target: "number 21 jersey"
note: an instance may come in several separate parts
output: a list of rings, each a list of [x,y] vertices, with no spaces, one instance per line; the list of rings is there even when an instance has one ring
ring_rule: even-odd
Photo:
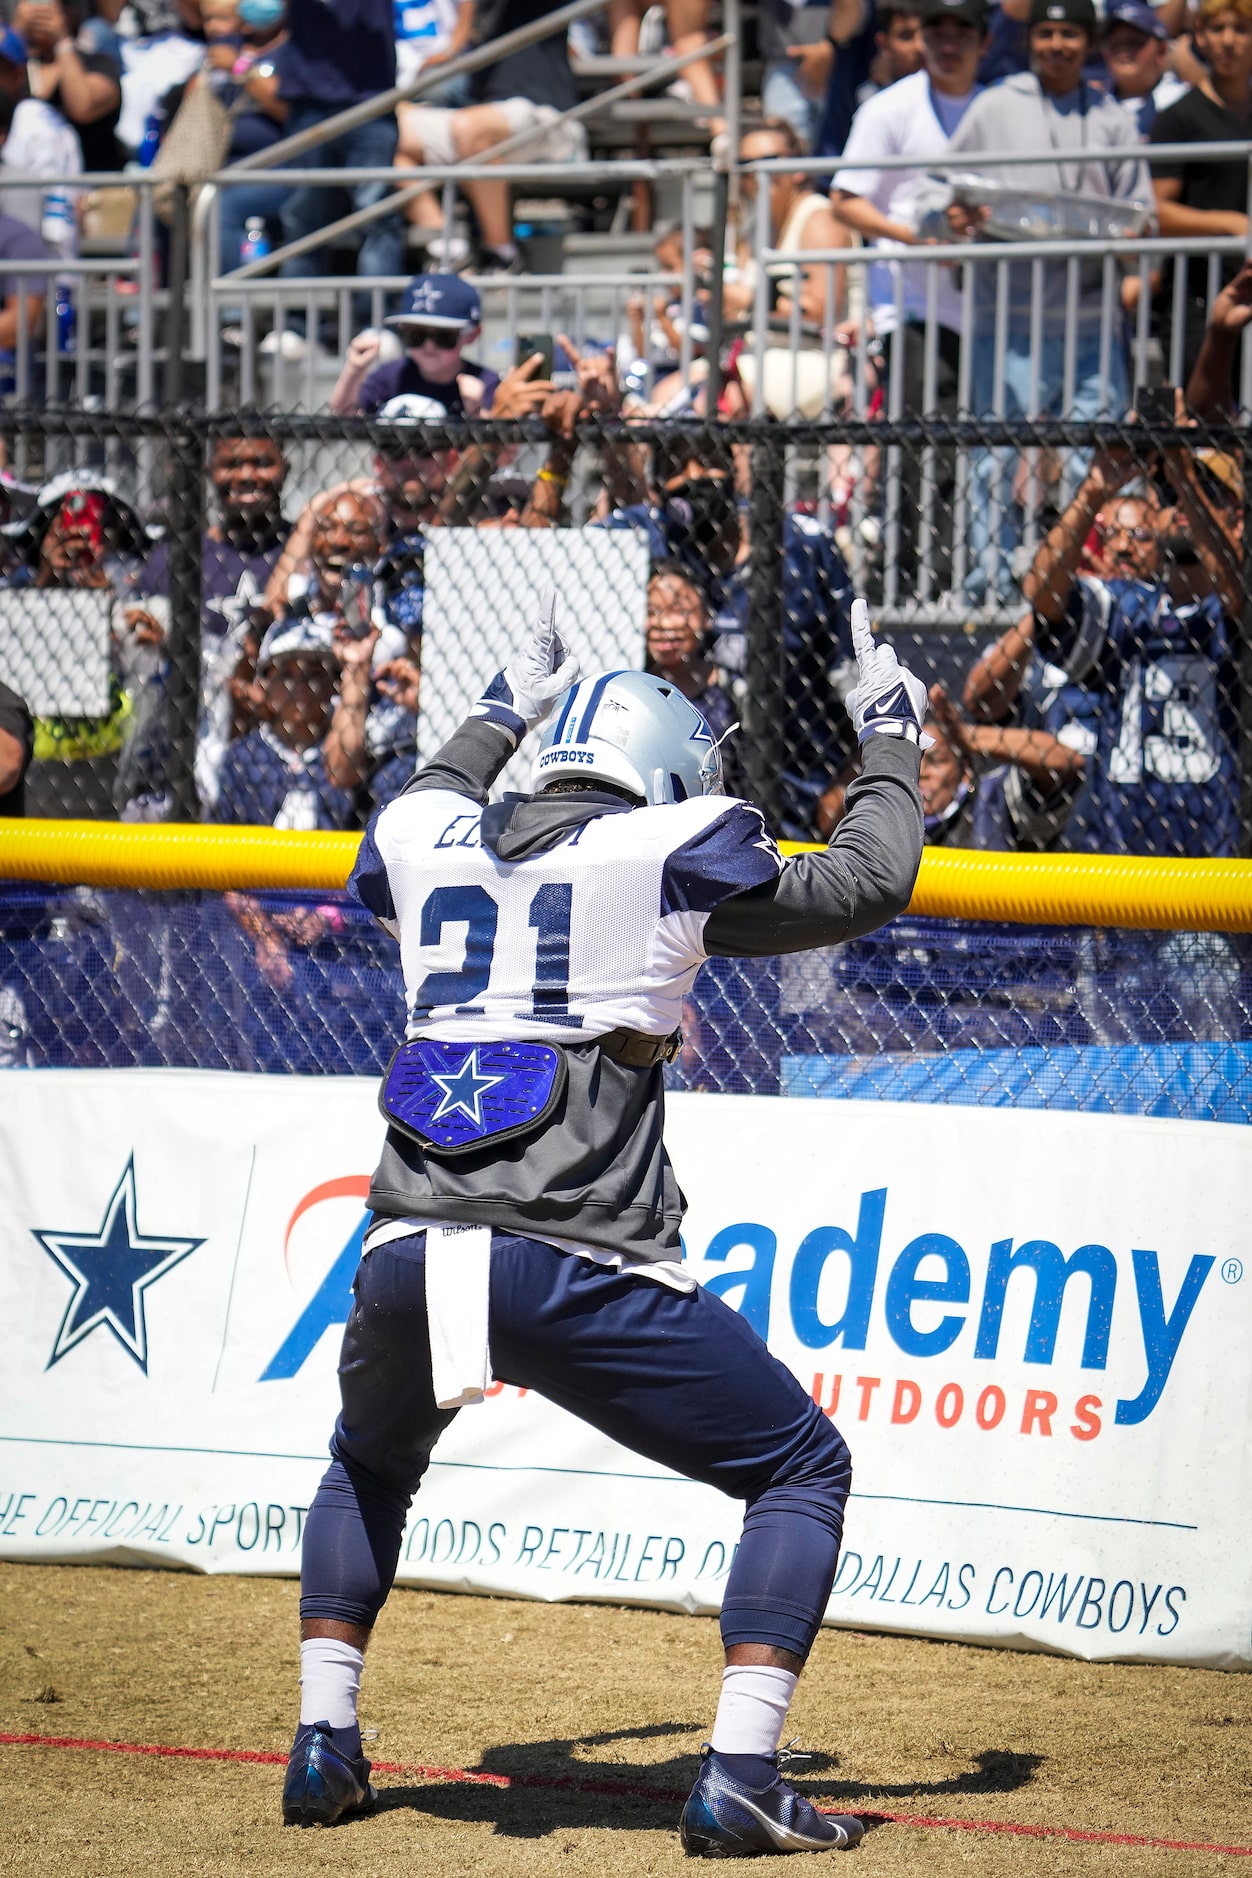
[[[639,809],[602,807],[567,829],[550,828],[534,848],[510,833],[510,803],[485,811],[469,797],[429,787],[400,796],[379,815],[364,843],[352,882],[359,896],[399,938],[406,989],[407,1035],[469,1041],[526,1038],[577,1045],[621,1027],[659,1036],[677,1028],[683,999],[705,957],[701,937],[710,912],[727,898],[776,879],[783,862],[757,808],[719,796]]]

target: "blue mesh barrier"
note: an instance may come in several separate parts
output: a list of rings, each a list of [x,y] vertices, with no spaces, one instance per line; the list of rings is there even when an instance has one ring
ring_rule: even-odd
[[[685,1008],[683,1051],[667,1076],[674,1089],[1070,1109],[1243,1122],[1252,1121],[1252,939],[1223,935],[990,925],[904,917],[870,937],[839,948],[771,960],[713,961],[701,972]],[[302,1074],[380,1074],[404,1027],[403,987],[396,944],[345,894],[163,894],[12,883],[0,888],[0,1060],[9,1065],[64,1067],[168,1066]]]

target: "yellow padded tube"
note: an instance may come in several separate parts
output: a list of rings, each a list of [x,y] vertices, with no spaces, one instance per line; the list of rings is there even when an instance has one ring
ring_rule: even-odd
[[[99,886],[156,889],[325,889],[345,886],[360,842],[360,833],[313,832],[190,824],[117,824],[87,821],[15,820],[0,824],[0,876]]]
[[[910,912],[957,918],[1044,924],[1082,924],[1181,930],[1252,931],[1252,862],[1093,855],[1031,855],[968,851],[926,850]],[[142,825],[16,819],[0,823],[0,876],[109,887],[322,890],[344,886],[361,840],[358,834],[192,825]],[[785,853],[813,851],[808,845],[785,843]]]

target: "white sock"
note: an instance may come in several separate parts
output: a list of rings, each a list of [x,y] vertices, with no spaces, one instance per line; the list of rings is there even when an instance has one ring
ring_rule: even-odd
[[[798,1681],[798,1675],[775,1666],[742,1664],[724,1667],[722,1690],[711,1740],[712,1748],[718,1753],[772,1756],[777,1750],[786,1714]]]
[[[513,240],[498,244],[488,244],[491,253],[506,263],[510,263],[517,258],[518,252],[517,247]]]
[[[338,1638],[318,1637],[301,1641],[301,1691],[300,1724],[304,1725],[324,1720],[333,1728],[351,1727],[357,1720],[357,1701],[364,1659],[363,1652]]]

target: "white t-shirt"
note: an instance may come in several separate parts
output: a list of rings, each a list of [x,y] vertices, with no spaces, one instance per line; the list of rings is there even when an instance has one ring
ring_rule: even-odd
[[[459,11],[459,0],[394,0],[393,8],[396,44],[397,84],[404,85],[412,82],[433,54],[445,50],[451,39]]]
[[[36,188],[5,187],[10,179],[20,177],[65,177],[82,174],[82,155],[77,133],[57,109],[44,101],[27,98],[20,101],[14,111],[10,131],[0,151],[0,210],[39,232],[43,216],[43,192]],[[77,192],[69,187],[63,192],[73,200]]]
[[[871,97],[856,111],[833,187],[865,198],[891,219],[911,224],[913,198],[927,163],[946,154],[954,129],[981,87],[959,100],[935,92],[924,70],[900,80]],[[928,264],[890,262],[870,268],[868,294],[878,335],[892,332],[896,327],[895,282],[899,276],[904,317],[925,321]],[[938,269],[936,309],[939,322],[957,332],[961,326],[961,297],[950,268]],[[882,170],[873,166],[884,157],[916,156],[919,168]],[[877,239],[873,244],[885,254],[902,255],[909,251],[902,244]]]

